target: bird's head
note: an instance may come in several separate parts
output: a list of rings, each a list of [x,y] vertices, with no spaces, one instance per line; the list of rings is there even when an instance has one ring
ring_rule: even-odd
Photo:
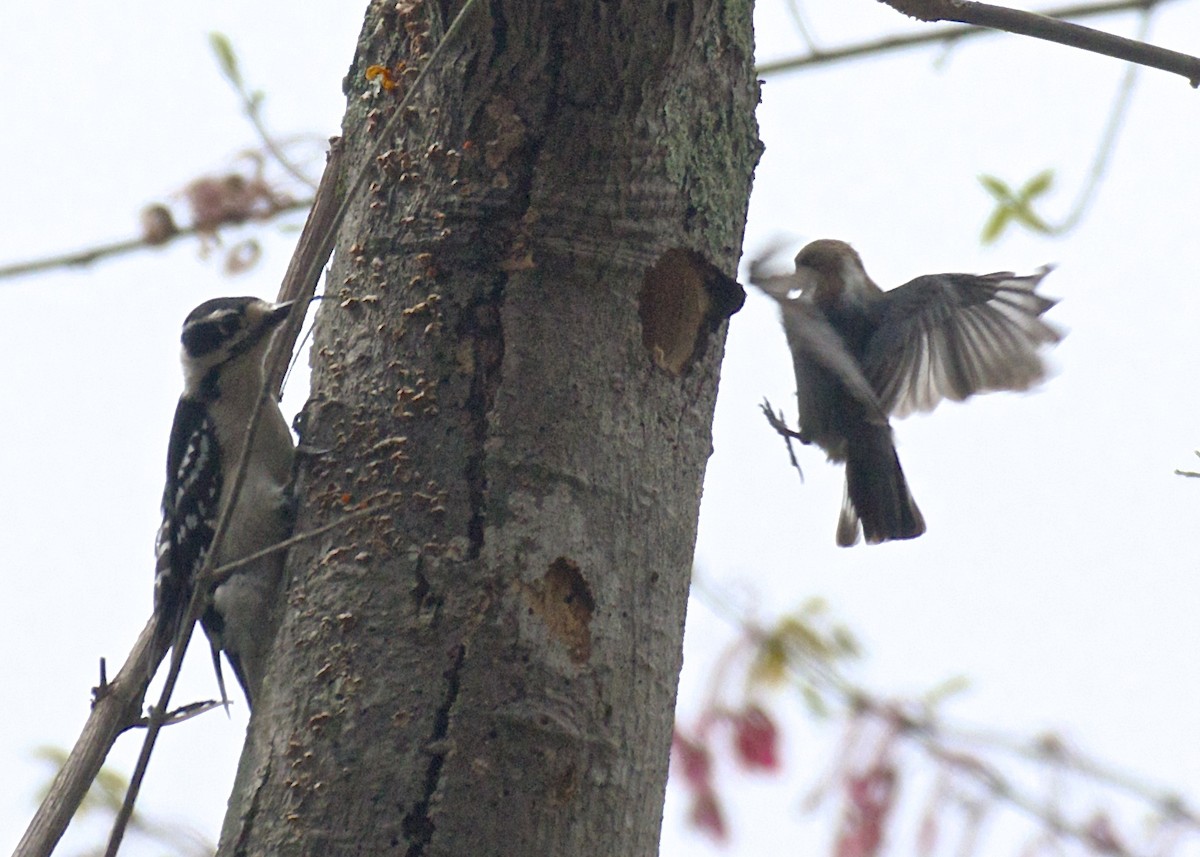
[[[288,317],[292,302],[275,304],[253,297],[214,298],[200,305],[187,316],[181,333],[182,355],[186,391],[192,396],[202,398],[210,395],[221,367],[244,361],[250,367],[245,376],[252,379],[262,377],[264,357],[273,334]],[[240,377],[234,373],[223,372],[231,378]]]
[[[867,275],[859,254],[846,242],[830,239],[820,239],[807,244],[795,257],[796,273],[802,293],[819,306],[846,301],[862,302],[879,293],[880,289]]]

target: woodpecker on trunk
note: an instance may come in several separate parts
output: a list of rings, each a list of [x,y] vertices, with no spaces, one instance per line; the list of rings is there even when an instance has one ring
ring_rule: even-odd
[[[1006,271],[981,276],[957,273],[926,275],[885,293],[868,277],[858,253],[846,242],[824,239],[807,244],[795,258],[796,271],[788,275],[766,275],[761,257],[750,263],[750,281],[778,302],[797,380],[800,440],[818,445],[832,461],[846,464],[846,489],[837,530],[837,544],[850,547],[863,531],[868,543],[914,538],[925,532],[925,522],[911,495],[895,451],[889,419],[932,409],[942,398],[960,402],[973,394],[1000,390],[1025,391],[1044,378],[1046,371],[1041,348],[1059,342],[1062,335],[1041,317],[1057,302],[1035,293],[1049,266],[1024,277]]]

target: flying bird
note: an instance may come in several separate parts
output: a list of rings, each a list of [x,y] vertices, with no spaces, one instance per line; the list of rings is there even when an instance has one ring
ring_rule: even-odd
[[[765,256],[750,262],[750,281],[780,303],[783,326],[796,374],[800,441],[818,445],[832,462],[845,462],[846,486],[836,536],[839,546],[851,546],[865,533],[867,543],[916,538],[926,531],[925,521],[910,492],[895,449],[889,419],[934,408],[943,398],[959,402],[979,392],[1027,390],[1047,374],[1041,348],[1060,342],[1062,334],[1041,317],[1057,302],[1035,292],[1050,267],[1026,276],[1005,272],[982,275],[951,273],[922,276],[886,292],[868,277],[859,254],[846,242],[822,238],[807,245],[796,255],[794,274],[770,275],[764,271]]]

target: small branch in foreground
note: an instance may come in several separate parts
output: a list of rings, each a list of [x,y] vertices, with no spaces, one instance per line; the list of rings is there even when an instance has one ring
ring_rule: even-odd
[[[46,796],[35,813],[14,853],[14,857],[49,857],[95,778],[118,735],[137,722],[149,679],[166,651],[154,651],[155,621],[152,617],[140,634],[124,665],[113,680],[96,687],[92,710],[78,740],[53,780]]]
[[[761,64],[756,67],[756,74],[763,76],[866,56],[942,43],[948,44],[971,38],[993,35],[998,31],[984,27],[965,25],[961,26],[936,28],[931,31],[893,36],[838,48],[824,50],[811,46],[808,54]],[[1175,0],[1111,0],[1092,4],[1081,4],[1045,10],[1041,14],[1046,17],[1057,19],[1081,19],[1130,11],[1146,11]]]
[[[936,711],[939,702],[962,685],[953,681],[913,699],[892,699],[852,682],[844,665],[857,654],[857,645],[838,646],[847,633],[821,619],[821,602],[813,602],[765,627],[752,619],[743,596],[720,592],[700,575],[694,575],[692,595],[740,631],[728,648],[744,659],[747,677],[742,694],[755,702],[754,688],[789,686],[800,690],[815,718],[840,717],[847,725],[830,772],[822,775],[806,803],[810,809],[833,792],[840,792],[844,804],[843,831],[864,836],[883,832],[891,822],[895,801],[872,805],[872,789],[862,790],[863,785],[883,785],[876,776],[885,773],[893,785],[902,772],[897,747],[903,742],[941,771],[952,773],[960,786],[932,795],[920,833],[920,853],[949,853],[945,846],[954,831],[937,816],[946,807],[982,811],[1000,805],[1029,820],[1035,836],[1072,841],[1087,853],[1133,857],[1165,854],[1170,850],[1152,842],[1153,828],[1137,843],[1128,843],[1104,804],[1084,815],[1084,803],[1063,789],[1077,781],[1088,781],[1119,800],[1131,799],[1150,810],[1150,821],[1194,835],[1200,834],[1200,814],[1180,795],[1088,758],[1054,733],[1021,738],[953,725]],[[1028,775],[1030,766],[1050,783],[1045,796],[1034,790]],[[980,832],[968,824],[956,854],[981,853],[963,846]],[[877,847],[836,852],[874,855],[883,851]],[[723,676],[723,685],[742,688],[736,677]],[[728,709],[739,703],[716,701]]]
[[[950,21],[984,27],[1054,42],[1180,75],[1186,78],[1194,89],[1200,87],[1200,58],[1115,35],[1041,14],[967,0],[880,0],[900,12],[923,21]]]
[[[1139,71],[1137,64],[1129,64],[1126,68],[1113,99],[1109,115],[1085,183],[1072,209],[1058,228],[1062,233],[1072,230],[1081,222],[1099,188],[1112,154],[1115,150],[1120,130],[1131,107],[1133,94]],[[1149,29],[1151,16],[1148,11],[1142,16],[1138,34],[1139,39],[1144,39]]]
[[[382,513],[395,504],[383,503],[353,511],[329,523],[293,536],[276,544],[235,561],[224,564],[209,571],[204,579],[198,581],[198,587],[212,588],[220,585],[240,568],[276,553],[288,550],[292,547],[358,520]]]

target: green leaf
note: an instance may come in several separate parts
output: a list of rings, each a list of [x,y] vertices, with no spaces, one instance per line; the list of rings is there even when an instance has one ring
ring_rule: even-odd
[[[987,244],[994,243],[1004,231],[1013,215],[1013,211],[1011,205],[999,205],[989,218],[983,229],[981,236],[982,243]]]
[[[1007,202],[1013,199],[1014,195],[1008,185],[1001,180],[991,175],[984,174],[977,177],[982,186],[1000,202]]]
[[[1036,214],[1028,204],[1023,204],[1012,209],[1012,215],[1016,220],[1029,229],[1034,232],[1047,235],[1053,233],[1053,229],[1038,215]]]
[[[1054,178],[1054,171],[1048,168],[1028,181],[1021,189],[1018,196],[1024,201],[1028,202],[1045,193],[1051,188]]]
[[[79,805],[79,814],[82,815],[101,810],[108,814],[113,814],[121,807],[128,784],[128,778],[107,766],[101,768]],[[33,753],[34,757],[51,765],[56,772],[65,764],[68,756],[67,751],[53,746],[37,747]],[[52,783],[48,781],[44,787],[38,790],[39,800],[44,799]]]
[[[815,717],[823,719],[829,715],[828,707],[820,694],[812,685],[805,683],[800,688],[802,697],[806,706]]]
[[[811,625],[799,618],[789,617],[781,621],[774,633],[790,647],[794,647],[802,655],[822,662],[830,661],[829,645]]]
[[[846,658],[858,658],[861,654],[861,647],[857,639],[849,628],[838,624],[832,630],[830,636],[834,649],[839,656]]]
[[[217,58],[220,69],[225,76],[240,90],[243,86],[243,82],[238,65],[237,58],[231,43],[225,35],[219,32],[214,31],[209,33],[210,46]]]
[[[819,596],[812,596],[805,601],[797,612],[801,616],[817,616],[828,612],[828,604],[826,600]]]
[[[771,635],[761,643],[757,649],[750,670],[750,680],[752,684],[764,684],[769,686],[781,684],[787,677],[789,665],[788,650],[782,639],[777,635]]]
[[[961,694],[970,688],[970,681],[966,676],[956,675],[948,678],[931,688],[923,694],[923,700],[928,706],[932,707],[940,703],[949,697]]]

